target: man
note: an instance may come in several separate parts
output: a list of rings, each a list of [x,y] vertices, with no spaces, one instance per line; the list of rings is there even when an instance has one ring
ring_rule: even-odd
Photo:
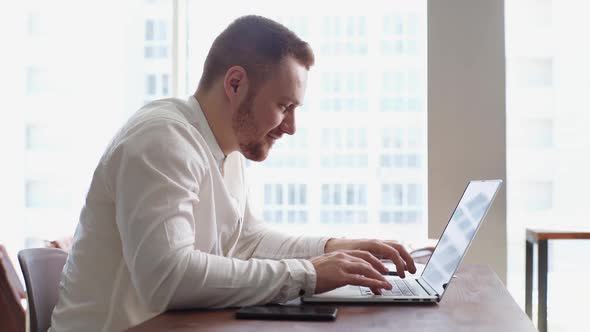
[[[320,293],[348,284],[368,286],[376,291],[391,288],[382,275],[387,270],[377,257],[393,259],[401,276],[405,269],[415,273],[414,263],[404,248],[395,243],[373,240],[348,240],[285,235],[270,230],[250,213],[243,168],[243,157],[256,161],[264,161],[274,143],[285,134],[295,135],[295,111],[303,100],[308,70],[313,65],[314,57],[310,47],[293,33],[276,22],[258,16],[247,16],[238,19],[216,38],[205,61],[203,74],[196,93],[186,101],[169,99],[152,102],[138,111],[113,139],[96,168],[60,285],[59,299],[52,317],[52,331],[108,331],[121,330],[146,320],[168,309],[243,306],[290,300],[304,294]]]

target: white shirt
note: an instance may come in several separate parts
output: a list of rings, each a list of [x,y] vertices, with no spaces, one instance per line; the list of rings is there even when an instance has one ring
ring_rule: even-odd
[[[197,100],[191,96],[187,101],[168,99],[152,102],[138,111],[113,139],[96,168],[75,235],[73,246],[64,269],[59,288],[59,299],[53,313],[51,331],[118,331],[140,323],[169,309],[240,306],[292,300],[302,293],[314,293],[316,281],[315,269],[307,258],[323,254],[327,238],[289,236],[270,230],[250,212],[246,191],[242,155],[236,152],[225,157],[217,143]]]

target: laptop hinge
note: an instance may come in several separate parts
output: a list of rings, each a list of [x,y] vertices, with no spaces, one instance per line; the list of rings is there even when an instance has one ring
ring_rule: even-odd
[[[416,280],[418,283],[427,293],[428,294],[432,296],[433,295],[440,299],[440,295],[429,285],[427,281],[426,281],[422,278],[418,278],[420,279],[416,279]],[[425,287],[426,284],[429,287]],[[425,285],[422,284],[423,281]]]

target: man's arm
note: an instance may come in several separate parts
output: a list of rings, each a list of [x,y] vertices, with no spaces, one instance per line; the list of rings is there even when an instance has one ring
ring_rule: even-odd
[[[185,124],[171,120],[150,122],[126,137],[107,160],[105,168],[107,183],[115,198],[116,210],[116,224],[120,235],[124,260],[140,298],[150,310],[161,312],[171,308],[221,307],[250,305],[271,302],[281,302],[297,297],[302,290],[307,293],[314,293],[316,279],[315,270],[310,261],[293,259],[277,261],[252,259],[248,261],[209,254],[195,249],[195,232],[199,231],[198,221],[194,219],[193,209],[199,201],[200,184],[208,179],[208,164],[202,159],[206,155]]]
[[[235,251],[235,256],[243,259],[256,258],[282,259],[287,258],[309,258],[339,251],[358,251],[367,252],[376,257],[390,259],[396,266],[401,277],[405,277],[405,269],[415,274],[416,268],[412,258],[401,244],[394,241],[388,241],[373,239],[339,239],[327,237],[298,236],[285,234],[271,229],[253,215],[249,205],[249,198],[246,202],[243,230]],[[374,268],[381,270],[385,268],[382,264],[372,262]],[[360,257],[368,261],[372,261],[364,253],[360,253]]]
[[[243,230],[235,250],[236,256],[243,259],[256,258],[276,259],[295,258],[309,258],[324,255],[326,243],[331,239],[328,237],[319,237],[296,235],[288,235],[271,229],[262,221],[253,215],[249,205],[249,200],[247,200],[245,210]]]

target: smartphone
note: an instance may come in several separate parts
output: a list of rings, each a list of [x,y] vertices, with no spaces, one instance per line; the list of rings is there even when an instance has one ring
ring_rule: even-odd
[[[332,321],[336,319],[337,313],[337,308],[333,307],[320,306],[288,305],[269,305],[267,306],[259,306],[243,307],[236,312],[236,318],[241,319],[254,319],[277,320],[293,320],[316,321]]]

